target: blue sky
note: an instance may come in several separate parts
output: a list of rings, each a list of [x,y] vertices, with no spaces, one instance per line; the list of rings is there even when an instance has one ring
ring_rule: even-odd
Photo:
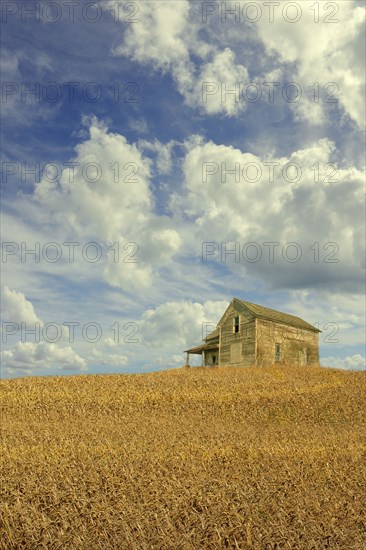
[[[205,2],[173,1],[75,3],[73,14],[67,2],[2,2],[2,17],[2,365],[2,377],[95,372],[141,372],[176,367],[184,363],[183,349],[199,343],[207,326],[213,328],[233,296],[295,314],[320,327],[321,362],[325,366],[352,369],[365,369],[364,144],[364,28],[365,10],[363,2]]]

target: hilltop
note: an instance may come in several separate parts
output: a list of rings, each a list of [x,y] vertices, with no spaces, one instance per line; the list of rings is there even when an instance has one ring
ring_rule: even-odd
[[[3,436],[1,454],[3,476],[1,548],[132,549],[294,549],[343,548],[366,549],[366,515],[364,501],[366,490],[366,372],[349,372],[318,368],[269,368],[195,368],[134,375],[84,375],[72,377],[27,378],[1,381]]]

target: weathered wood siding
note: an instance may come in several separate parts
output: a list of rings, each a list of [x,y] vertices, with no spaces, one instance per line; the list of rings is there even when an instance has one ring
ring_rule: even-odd
[[[228,309],[220,322],[221,330],[220,365],[226,365],[247,366],[255,364],[255,319],[253,314],[246,309],[234,302]],[[233,318],[240,315],[240,324],[238,333],[233,333]]]
[[[280,364],[297,365],[301,366],[310,365],[319,365],[318,337],[318,333],[287,325],[278,323],[271,321],[257,318],[257,366],[275,363],[275,348],[276,344],[280,344],[281,350]]]

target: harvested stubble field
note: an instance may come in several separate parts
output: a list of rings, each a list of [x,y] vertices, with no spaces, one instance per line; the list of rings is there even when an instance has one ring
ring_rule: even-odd
[[[366,550],[366,435],[365,424],[366,372],[353,373],[317,368],[206,368],[179,369],[149,374],[30,378],[2,381],[2,523],[1,548],[8,549],[177,549],[345,549]]]

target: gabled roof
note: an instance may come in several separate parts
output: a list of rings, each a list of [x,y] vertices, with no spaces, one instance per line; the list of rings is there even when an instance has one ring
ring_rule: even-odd
[[[259,305],[235,298],[234,298],[220,320],[216,329],[205,337],[204,341],[208,343],[214,339],[219,337],[220,331],[219,327],[226,316],[226,312],[229,308],[229,307],[237,302],[237,307],[236,308],[240,313],[240,309],[244,308],[250,311],[254,317],[265,319],[293,326],[306,330],[317,332],[322,332],[314,326],[299,317],[288,314]]]
[[[322,332],[314,326],[299,317],[284,313],[262,306],[234,298],[234,300],[247,309],[256,317],[282,323],[304,329],[309,330],[316,332]]]
[[[213,349],[217,347],[220,334],[220,325],[225,317],[230,306],[234,305],[239,312],[244,308],[252,313],[253,317],[269,320],[275,322],[284,324],[315,332],[322,332],[314,326],[299,317],[280,312],[276,310],[235,298],[234,297],[230,304],[220,320],[215,330],[205,337],[204,341],[205,343],[185,351],[192,353],[202,353],[203,350]]]

